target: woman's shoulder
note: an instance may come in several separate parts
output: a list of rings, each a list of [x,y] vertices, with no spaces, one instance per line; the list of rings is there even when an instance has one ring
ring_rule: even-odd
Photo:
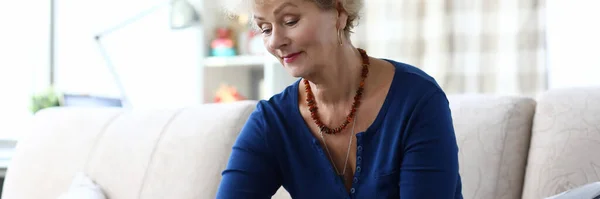
[[[383,60],[390,62],[396,69],[397,76],[403,81],[397,83],[406,83],[407,80],[412,83],[416,83],[416,86],[420,86],[436,88],[441,88],[436,80],[433,76],[426,72],[422,69],[410,64],[394,60],[388,59]]]
[[[393,91],[394,94],[406,98],[414,98],[421,99],[427,95],[432,95],[436,93],[440,93],[445,94],[442,88],[434,77],[423,70],[413,65],[406,63],[389,59],[382,59],[392,64],[395,68],[395,72],[392,83],[390,91]]]

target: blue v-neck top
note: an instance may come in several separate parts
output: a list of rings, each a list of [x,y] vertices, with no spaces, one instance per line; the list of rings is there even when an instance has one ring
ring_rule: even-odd
[[[414,199],[451,199],[462,198],[458,159],[458,150],[448,101],[445,94],[434,79],[416,67],[386,59],[395,66],[395,72],[391,86],[382,107],[375,120],[366,131],[357,133],[355,138],[357,145],[355,173],[350,191],[346,189],[341,179],[337,176],[318,139],[312,135],[301,115],[298,106],[298,88],[300,81],[295,82],[280,93],[267,100],[260,101],[242,129],[235,143],[226,168],[222,173],[222,179],[217,192],[217,199],[269,199],[282,185],[293,198],[311,199],[363,198],[368,199],[391,198]]]

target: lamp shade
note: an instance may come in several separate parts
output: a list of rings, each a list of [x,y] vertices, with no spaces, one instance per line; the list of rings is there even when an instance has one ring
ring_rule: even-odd
[[[170,21],[170,25],[172,29],[180,29],[187,28],[194,25],[199,23],[200,18],[196,10],[188,1],[184,0],[172,0],[171,3]]]

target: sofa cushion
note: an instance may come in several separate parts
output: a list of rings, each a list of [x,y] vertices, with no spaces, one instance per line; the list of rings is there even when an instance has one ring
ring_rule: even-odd
[[[89,175],[104,191],[108,198],[117,199],[143,198],[148,199],[161,198],[214,198],[221,176],[221,172],[225,167],[233,144],[241,128],[257,104],[253,100],[228,104],[208,104],[180,109],[158,110],[137,110],[129,111],[116,109],[72,108],[59,108],[45,110],[36,115],[35,129],[33,133],[19,142],[15,156],[7,174],[3,198],[33,199],[42,198],[55,198],[67,190],[76,172],[82,171]]]
[[[539,97],[534,123],[523,195],[525,199],[536,199],[551,196],[579,186],[600,180],[600,88],[581,88],[577,89],[559,89],[547,92]]]
[[[85,109],[69,110],[54,108],[39,111],[34,118],[34,125],[31,132],[21,132],[22,136],[16,147],[15,153],[8,168],[2,192],[2,198],[11,199],[56,198],[68,189],[76,173],[83,170],[88,156],[94,144],[108,122],[113,120],[119,115],[119,111],[115,109],[89,110]],[[90,116],[90,112],[95,113]]]
[[[459,96],[449,96],[449,100],[459,147],[459,160],[463,189],[463,195],[465,199],[493,198],[498,199],[520,199],[529,142],[530,133],[535,106],[535,101],[529,98],[513,97],[501,97],[481,95],[461,95]]]

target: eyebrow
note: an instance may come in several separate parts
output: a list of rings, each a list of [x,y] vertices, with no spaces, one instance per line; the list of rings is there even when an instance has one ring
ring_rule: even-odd
[[[284,8],[288,6],[297,7],[298,7],[298,6],[290,2],[285,2],[273,11],[274,15],[276,15],[282,11],[283,9]],[[259,16],[254,15],[253,17],[256,19],[260,20],[264,20],[264,18]]]

